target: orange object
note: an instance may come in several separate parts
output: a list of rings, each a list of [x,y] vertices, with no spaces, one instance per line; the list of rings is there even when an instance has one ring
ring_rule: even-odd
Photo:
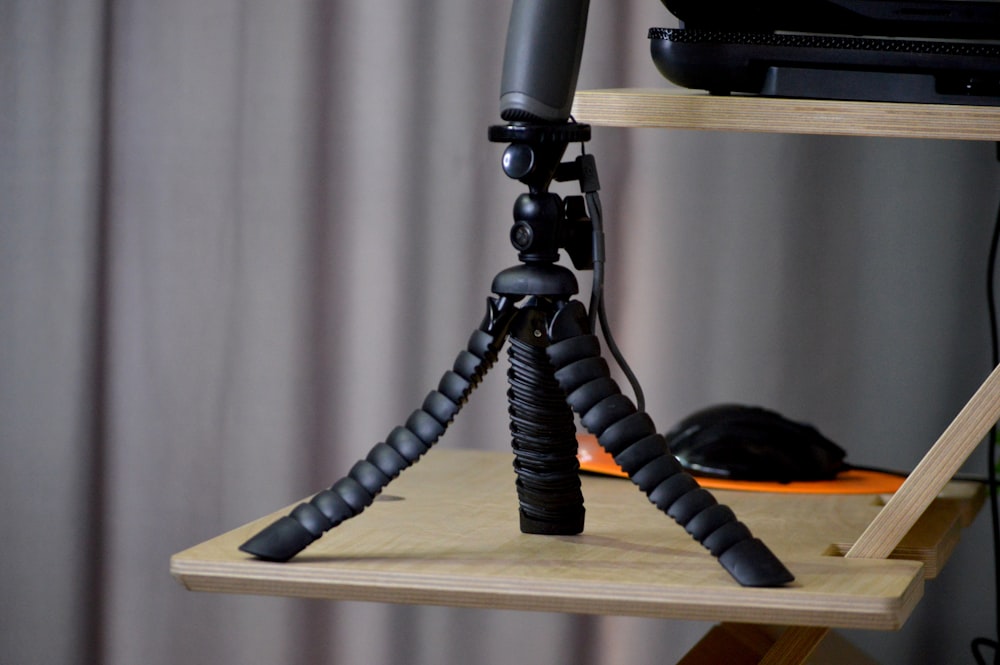
[[[694,476],[699,485],[708,489],[736,490],[775,493],[826,494],[879,494],[894,493],[906,478],[899,475],[865,470],[848,470],[841,472],[834,480],[820,481],[802,481],[785,483],[766,481],[754,481],[732,480]],[[581,470],[606,475],[625,478],[627,474],[615,463],[613,457],[602,448],[595,437],[589,434],[578,434],[578,455]]]

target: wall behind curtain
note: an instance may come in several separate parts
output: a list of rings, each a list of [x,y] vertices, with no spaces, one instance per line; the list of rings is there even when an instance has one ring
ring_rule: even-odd
[[[501,148],[485,141],[494,121],[508,3],[427,2],[105,1],[0,0],[0,486],[6,559],[0,573],[0,661],[7,663],[344,663],[671,662],[701,635],[704,624],[192,594],[167,574],[169,555],[328,485],[415,407],[480,321],[491,276],[514,260],[506,239],[516,186],[498,170]],[[643,380],[650,410],[663,429],[695,408],[726,400],[762,404],[814,423],[842,444],[856,462],[911,469],[984,377],[989,363],[983,279],[998,174],[993,147],[986,144],[597,128],[591,149],[599,157],[609,238],[609,310],[619,341]],[[976,522],[910,622],[896,634],[852,632],[849,637],[886,662],[963,662],[972,637],[991,634],[989,547],[985,515]],[[647,58],[646,28],[674,22],[653,0],[593,5],[580,86],[664,86]],[[486,379],[440,446],[509,451],[502,371]],[[982,449],[968,467],[983,472]]]

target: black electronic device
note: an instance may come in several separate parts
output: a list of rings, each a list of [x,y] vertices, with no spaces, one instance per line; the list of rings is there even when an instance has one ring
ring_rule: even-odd
[[[683,467],[694,475],[735,480],[790,482],[797,481],[829,480],[845,469],[845,451],[810,424],[794,421],[770,409],[737,404],[724,404],[698,410],[684,418],[665,434],[668,445]]]
[[[804,34],[872,36],[941,39],[1000,40],[1000,0],[691,0],[662,0],[663,5],[688,28],[695,29],[763,33],[780,31]]]
[[[445,431],[508,342],[508,402],[521,531],[530,534],[575,535],[583,530],[585,512],[579,474],[575,416],[614,458],[653,505],[671,517],[712,554],[737,582],[745,586],[781,586],[794,580],[793,575],[748,527],[682,468],[644,409],[637,381],[633,383],[638,404],[622,394],[602,353],[596,327],[603,328],[605,341],[627,375],[632,378],[609,333],[603,303],[603,236],[596,161],[588,154],[563,162],[568,145],[590,139],[590,127],[569,120],[585,31],[588,0],[514,0],[501,85],[501,117],[511,124],[491,127],[487,138],[507,144],[502,163],[504,173],[529,188],[516,199],[510,238],[521,262],[494,277],[485,317],[453,364],[419,407],[343,477],[249,539],[240,549],[261,559],[284,562],[343,521],[361,514],[389,482],[428,451]],[[561,249],[568,253],[577,269],[594,271],[589,308],[574,298],[579,288],[573,271],[557,263]],[[582,195],[562,197],[549,189],[556,182],[578,182]]]
[[[736,3],[726,0],[710,3],[695,3],[690,0],[664,0],[664,5],[682,21],[682,28],[653,28],[649,32],[653,62],[666,78],[681,87],[705,90],[715,94],[748,93],[780,97],[981,105],[1000,105],[1000,0],[824,0]]]

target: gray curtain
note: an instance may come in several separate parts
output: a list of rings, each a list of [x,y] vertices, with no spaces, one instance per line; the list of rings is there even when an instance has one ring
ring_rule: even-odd
[[[499,172],[500,147],[486,142],[486,128],[494,122],[508,3],[368,0],[364,2],[0,0],[0,494],[4,556],[0,571],[0,663],[651,663],[672,662],[704,632],[705,624],[187,593],[167,573],[169,555],[326,487],[418,404],[481,318],[492,275],[515,260],[506,237],[518,188]],[[646,388],[649,409],[663,429],[695,408],[725,400],[761,404],[820,426],[861,464],[911,469],[990,370],[983,279],[998,176],[993,146],[984,143],[737,134],[598,128],[591,146],[601,169],[609,248],[608,307],[618,338]],[[895,634],[852,631],[848,637],[885,662],[967,663],[970,639],[992,635],[992,557],[985,514],[977,520],[909,623]],[[581,87],[665,86],[648,61],[645,29],[674,22],[656,1],[593,3]],[[503,380],[490,375],[440,446],[509,450]],[[967,469],[984,473],[982,448]]]

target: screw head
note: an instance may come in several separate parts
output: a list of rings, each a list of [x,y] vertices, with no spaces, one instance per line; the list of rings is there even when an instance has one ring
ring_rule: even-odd
[[[524,251],[531,247],[534,239],[534,233],[532,228],[527,224],[523,222],[517,222],[511,231],[511,241],[513,245],[517,250]]]

